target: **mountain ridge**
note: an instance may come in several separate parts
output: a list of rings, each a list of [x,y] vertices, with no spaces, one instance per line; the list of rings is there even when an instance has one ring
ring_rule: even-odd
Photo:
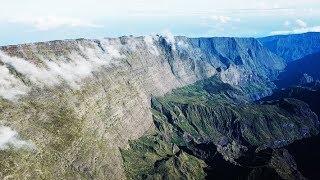
[[[257,39],[267,48],[284,59],[288,62],[303,58],[305,56],[313,53],[320,52],[320,33],[318,32],[310,32],[306,33],[299,34],[279,35],[271,36],[260,38]]]
[[[2,124],[16,132],[16,136],[27,142],[32,142],[35,151],[26,150],[15,146],[6,146],[1,155],[5,156],[11,154],[11,159],[3,158],[0,164],[7,164],[1,168],[8,172],[2,176],[12,176],[18,178],[23,176],[16,168],[9,165],[7,161],[15,163],[30,173],[30,177],[63,178],[98,178],[125,179],[126,175],[120,150],[130,148],[129,143],[155,131],[154,119],[151,110],[151,97],[160,97],[178,88],[215,76],[225,84],[245,93],[247,101],[255,100],[270,94],[277,87],[272,82],[285,66],[284,60],[271,52],[254,38],[196,38],[177,37],[169,36],[126,37],[95,40],[87,40],[83,39],[0,47],[0,66],[4,74],[0,78],[0,96],[4,97],[0,101]],[[169,157],[170,163],[176,158],[181,162],[191,161],[195,163],[202,163],[185,154],[176,152]],[[9,141],[5,145],[17,145]],[[36,167],[40,171],[33,171]],[[31,167],[29,162],[33,162]]]

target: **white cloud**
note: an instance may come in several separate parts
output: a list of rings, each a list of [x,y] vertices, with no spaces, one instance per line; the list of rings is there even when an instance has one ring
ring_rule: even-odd
[[[164,30],[166,31],[162,31],[164,32],[162,33],[164,38],[165,38],[166,42],[171,45],[172,49],[172,50],[176,50],[176,48],[175,44],[176,44],[174,35],[168,30]]]
[[[92,23],[92,22],[76,18],[63,17],[49,16],[46,16],[42,17],[25,17],[15,18],[11,20],[8,22],[29,25],[38,30],[43,31],[64,27],[85,27],[98,28],[103,26],[99,25]]]
[[[274,35],[290,34],[297,34],[309,32],[320,32],[320,26],[316,26],[312,27],[300,28],[292,30],[287,30],[273,31],[269,34]]]
[[[66,82],[71,88],[78,89],[83,79],[91,75],[93,71],[97,70],[100,66],[106,66],[116,61],[111,60],[126,57],[120,53],[118,48],[108,44],[107,40],[101,40],[102,44],[108,53],[101,52],[100,48],[90,48],[79,46],[81,53],[85,55],[85,57],[80,55],[79,52],[71,52],[63,57],[56,57],[50,61],[43,57],[40,58],[46,67],[39,67],[32,63],[24,59],[16,57],[12,57],[1,51],[0,52],[0,60],[4,63],[13,67],[17,71],[26,77],[34,85],[40,87],[50,87]],[[6,99],[11,100],[16,100],[21,95],[25,94],[30,90],[21,81],[11,74],[6,66],[0,66],[0,95]],[[71,61],[65,59],[67,58],[71,59]]]
[[[21,140],[18,135],[18,133],[11,128],[9,127],[0,125],[0,150],[2,150],[6,149],[10,147],[13,147],[18,149],[22,148],[27,149],[33,149],[35,148],[34,144],[29,141]]]
[[[12,100],[16,100],[16,97],[18,97],[25,94],[29,89],[28,87],[24,85],[21,81],[17,79],[11,74],[6,66],[1,65],[0,68],[0,96],[1,96],[6,99]]]
[[[214,15],[215,16],[210,16],[210,20],[211,19],[220,23],[227,23],[231,21],[232,20],[231,17],[225,16],[221,16],[223,15],[218,16]]]
[[[291,34],[297,34],[309,32],[320,32],[320,26],[316,26],[308,27],[307,23],[300,19],[297,19],[295,22],[295,23],[297,26],[297,27],[290,30],[283,30],[273,31],[269,34],[274,35]],[[287,27],[291,25],[291,22],[289,21],[285,21],[284,25],[287,26]]]
[[[13,44],[27,42],[43,41],[55,39],[77,38],[78,37],[93,38],[105,36],[140,35],[145,35],[151,32],[159,33],[162,29],[170,24],[170,29],[175,29],[175,33],[188,36],[205,36],[211,28],[218,32],[214,35],[225,36],[250,36],[256,31],[260,37],[270,28],[276,26],[281,30],[282,23],[286,20],[291,20],[291,26],[296,25],[295,20],[299,18],[313,25],[320,16],[320,11],[319,0],[293,0],[289,2],[288,0],[227,0],[223,1],[211,0],[201,0],[201,2],[188,0],[164,0],[160,1],[154,0],[146,0],[130,1],[126,0],[108,1],[95,0],[91,1],[87,0],[58,0],[52,1],[30,0],[26,1],[16,0],[10,0],[1,2],[2,8],[0,14],[0,26],[3,27],[1,31],[0,43],[5,44]],[[45,30],[61,27],[99,27],[99,24],[106,26],[100,29],[88,28],[81,28],[81,31],[74,32],[75,28],[69,28],[64,31],[56,31],[52,30],[52,34],[45,35],[46,32],[35,33],[30,30],[30,25],[36,29]],[[7,24],[8,19],[25,24]],[[209,18],[202,25],[202,17]],[[231,30],[231,25],[237,27],[239,30]],[[236,23],[239,19],[241,17],[241,23]],[[131,28],[125,28],[129,23]],[[224,27],[219,29],[215,25]],[[214,21],[208,17],[213,16]]]
[[[298,19],[297,18],[296,23],[300,28],[306,28],[307,27],[307,23],[300,19]]]
[[[230,25],[234,25],[232,24],[241,22],[241,19],[238,17],[234,17],[222,15],[212,15],[210,16],[202,16],[201,19],[201,25],[203,25],[207,27],[216,28],[224,29],[223,28],[223,26]]]
[[[270,32],[270,35],[281,35],[288,34],[292,34],[292,31],[280,30],[278,31],[274,31]]]
[[[284,27],[285,25],[286,27],[291,25],[291,22],[289,21],[285,21],[284,23]]]
[[[88,55],[88,60],[76,53],[72,52],[67,56],[74,61],[65,63],[63,59],[59,59],[55,61],[49,61],[43,58],[43,62],[47,65],[47,68],[41,68],[23,59],[16,57],[11,57],[0,51],[0,58],[4,63],[9,64],[15,68],[19,72],[26,76],[29,80],[40,87],[45,86],[53,86],[58,84],[62,81],[66,81],[70,86],[74,88],[78,88],[79,81],[88,76],[91,75],[91,72],[100,66],[108,64],[110,62],[106,58],[100,59],[94,51],[90,49],[83,49],[83,53]]]

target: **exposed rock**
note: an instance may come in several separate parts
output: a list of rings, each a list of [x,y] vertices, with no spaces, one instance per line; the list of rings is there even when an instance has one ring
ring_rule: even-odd
[[[222,154],[222,155],[226,161],[229,161],[237,165],[239,164],[235,161],[235,160],[242,156],[248,149],[247,147],[240,144],[234,141],[233,141],[225,146],[223,146],[217,145],[217,151]]]
[[[160,96],[176,88],[213,76],[218,68],[228,72],[227,82],[238,86],[248,92],[249,97],[269,94],[274,87],[271,81],[284,66],[283,60],[279,58],[263,47],[257,40],[250,38],[196,38],[174,37],[170,36],[109,38],[97,40],[89,40],[85,39],[58,41],[0,47],[0,94],[2,98],[0,104],[0,121],[18,132],[22,139],[30,140],[37,147],[38,153],[22,151],[15,152],[1,151],[0,155],[6,158],[0,160],[2,174],[0,178],[9,177],[17,179],[26,177],[34,179],[46,179],[90,178],[125,179],[123,164],[119,148],[127,148],[129,140],[138,139],[150,130],[154,129],[150,100],[152,95]],[[243,74],[237,74],[229,67],[235,67],[242,70]],[[239,77],[234,84],[232,77]],[[201,142],[201,139],[193,139]]]

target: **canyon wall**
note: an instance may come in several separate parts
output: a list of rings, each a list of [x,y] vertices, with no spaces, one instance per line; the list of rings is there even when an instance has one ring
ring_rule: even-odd
[[[249,99],[255,99],[269,94],[275,85],[271,82],[285,65],[283,60],[266,49],[256,40],[252,38],[197,38],[175,37],[169,34],[164,36],[131,37],[109,38],[94,40],[81,39],[45,42],[0,47],[0,157],[0,178],[34,178],[63,179],[67,178],[88,179],[96,178],[119,179],[126,178],[119,148],[125,149],[129,147],[128,140],[134,140],[155,130],[151,110],[151,96],[161,96],[175,89],[215,75],[219,77],[222,81],[246,92]]]

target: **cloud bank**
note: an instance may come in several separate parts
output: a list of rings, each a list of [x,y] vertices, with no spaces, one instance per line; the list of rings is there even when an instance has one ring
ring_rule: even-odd
[[[301,28],[290,30],[277,31],[273,31],[269,34],[274,35],[278,35],[293,34],[297,34],[311,32],[320,32],[320,26],[316,26],[312,27]]]
[[[0,125],[0,150],[4,150],[9,148],[12,147],[18,149],[34,149],[35,147],[33,143],[29,141],[21,140],[18,135],[18,133],[11,128],[9,127]]]
[[[73,51],[63,57],[57,56],[50,60],[42,57],[41,60],[46,67],[39,67],[32,63],[24,59],[16,57],[12,57],[3,52],[0,51],[0,60],[5,64],[0,66],[0,96],[9,100],[15,100],[20,96],[28,93],[30,89],[17,77],[10,73],[9,67],[20,73],[35,86],[40,87],[52,87],[64,83],[74,89],[79,89],[81,85],[81,81],[92,74],[92,72],[103,66],[107,66],[112,63],[117,63],[117,59],[126,57],[120,53],[118,47],[111,44],[106,40],[101,40],[101,43],[106,52],[102,52],[99,47],[91,48],[79,46],[81,52]]]
[[[302,28],[306,28],[307,27],[307,23],[300,19],[297,19],[296,22],[298,26]]]
[[[320,32],[320,26],[313,26],[309,27],[307,23],[304,21],[300,19],[297,19],[295,22],[295,24],[296,26],[289,30],[283,30],[273,31],[269,34],[273,35],[290,34],[297,34],[309,32]],[[293,24],[289,21],[285,21],[284,24],[287,28],[291,28],[289,27]]]

